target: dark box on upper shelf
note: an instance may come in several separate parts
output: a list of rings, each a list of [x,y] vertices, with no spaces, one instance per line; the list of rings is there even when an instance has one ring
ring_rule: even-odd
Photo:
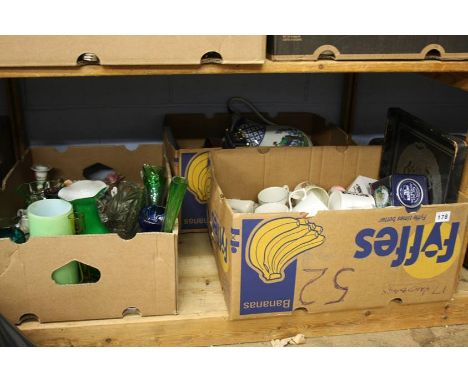
[[[405,36],[333,35],[329,36],[321,35],[270,35],[267,39],[267,51],[269,58],[275,61],[310,60],[315,61],[320,59],[351,60],[419,60],[430,59],[453,60],[468,60],[468,36],[429,36],[419,35]]]

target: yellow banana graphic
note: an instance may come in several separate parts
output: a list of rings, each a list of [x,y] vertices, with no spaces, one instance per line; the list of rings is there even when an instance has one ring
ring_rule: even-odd
[[[247,257],[249,264],[259,275],[266,282],[277,282],[284,279],[284,271],[288,264],[294,260],[298,255],[304,252],[320,245],[324,242],[325,238],[322,234],[323,228],[316,225],[305,218],[299,218],[286,217],[282,218],[274,219],[261,224],[252,234],[247,247]]]
[[[192,157],[186,169],[185,177],[187,178],[189,191],[194,195],[198,202],[202,203],[206,203],[209,198],[211,183],[211,173],[209,165],[209,152],[203,152]]]

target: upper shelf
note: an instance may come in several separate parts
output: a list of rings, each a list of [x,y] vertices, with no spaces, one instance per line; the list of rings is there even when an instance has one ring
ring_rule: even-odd
[[[92,66],[70,67],[42,67],[0,68],[0,78],[68,77],[93,76],[120,76],[143,75],[173,75],[196,74],[243,74],[252,73],[257,74],[280,73],[349,73],[392,72],[423,72],[428,73],[455,72],[462,73],[462,77],[468,78],[468,61],[453,61],[449,62],[433,61],[333,61],[329,60],[290,62],[274,62],[267,59],[264,65],[232,65],[206,64],[197,66],[183,65],[137,66]]]

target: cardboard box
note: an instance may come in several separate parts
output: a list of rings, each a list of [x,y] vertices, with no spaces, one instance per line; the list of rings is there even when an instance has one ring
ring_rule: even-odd
[[[90,59],[89,63],[105,65],[198,65],[203,62],[212,62],[226,64],[261,64],[265,61],[266,49],[266,36],[246,36],[221,35],[201,36],[189,35],[187,36],[0,36],[0,66],[6,67],[63,66],[75,66],[84,60]]]
[[[275,61],[308,60],[317,60],[323,58],[341,60],[420,60],[437,58],[443,60],[468,60],[468,36],[383,36],[357,35],[339,36],[335,35],[327,36],[295,35],[276,35],[268,36],[267,43],[268,57]]]
[[[449,300],[455,292],[466,246],[465,238],[468,203],[423,206],[416,213],[408,213],[403,207],[363,210],[322,211],[315,216],[306,219],[298,213],[272,214],[235,214],[228,205],[225,198],[235,198],[255,200],[258,192],[265,187],[286,184],[293,187],[301,181],[308,180],[325,188],[335,185],[349,185],[358,174],[373,178],[378,176],[381,151],[379,146],[331,147],[289,149],[277,148],[261,151],[254,149],[225,150],[211,151],[210,156],[212,168],[212,194],[209,205],[210,234],[231,319],[248,318],[266,315],[288,314],[297,309],[305,309],[308,313],[381,307],[393,302],[408,304]]]
[[[117,234],[60,236],[54,237],[32,237],[24,244],[16,244],[8,239],[0,239],[0,312],[12,322],[20,322],[25,316],[34,315],[42,322],[112,318],[122,317],[127,311],[137,309],[143,316],[176,314],[177,276],[177,229],[172,233],[139,233],[130,240],[121,239]],[[23,207],[22,199],[14,192],[21,183],[34,180],[30,167],[32,163],[45,163],[54,166],[55,170],[48,179],[66,176],[72,179],[82,179],[82,169],[96,162],[100,162],[111,166],[132,181],[138,181],[142,163],[163,164],[163,145],[141,145],[131,152],[123,146],[101,146],[71,147],[63,153],[53,148],[33,148],[29,150],[23,160],[18,162],[3,185],[0,195],[0,206],[1,216],[14,216],[17,209]],[[55,283],[51,277],[52,272],[73,260],[98,268],[102,275],[97,283],[60,285]]]
[[[232,115],[225,113],[219,113],[210,118],[202,114],[170,114],[165,117],[164,142],[167,156],[174,174],[187,177],[190,184],[181,210],[180,225],[181,232],[207,231],[207,203],[209,195],[210,173],[208,166],[208,155],[209,151],[221,149],[220,144],[213,147],[207,148],[205,143],[208,138],[215,138],[214,141],[221,142],[226,129],[230,127]],[[314,145],[348,145],[351,141],[347,134],[342,130],[328,123],[320,116],[310,113],[280,113],[273,117],[267,116],[267,118],[280,125],[287,125],[301,129],[309,135]],[[244,114],[250,118],[257,120],[253,114]]]

